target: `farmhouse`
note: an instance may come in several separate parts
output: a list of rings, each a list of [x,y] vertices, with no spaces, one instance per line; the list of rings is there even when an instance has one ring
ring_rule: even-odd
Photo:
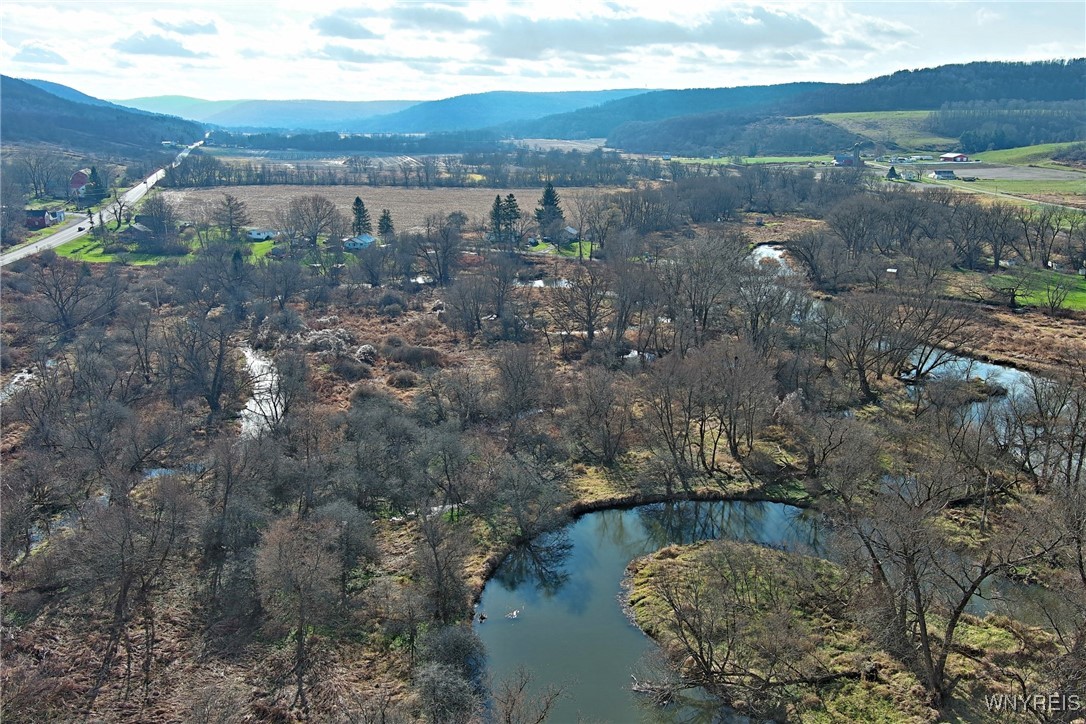
[[[41,229],[63,221],[65,215],[63,211],[40,210],[26,210],[25,215],[25,224],[27,228],[34,229]]]
[[[358,250],[366,248],[373,244],[375,242],[375,238],[369,234],[362,234],[355,237],[344,240],[343,247],[347,250]]]
[[[969,158],[966,154],[960,153],[947,153],[940,155],[939,160],[943,162],[968,162]]]
[[[931,177],[936,180],[954,180],[957,178],[953,170],[945,169],[939,169],[932,172]]]
[[[279,233],[273,229],[262,229],[258,228],[249,230],[247,235],[250,240],[257,241],[271,239],[275,238]]]

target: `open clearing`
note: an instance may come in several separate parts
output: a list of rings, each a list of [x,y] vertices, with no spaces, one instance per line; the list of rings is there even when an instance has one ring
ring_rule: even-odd
[[[314,194],[323,195],[335,203],[341,212],[349,218],[354,197],[361,197],[375,222],[383,209],[389,209],[397,232],[421,226],[428,215],[436,213],[447,214],[456,211],[463,211],[472,223],[486,223],[496,195],[515,194],[522,212],[532,213],[542,194],[542,186],[533,188],[413,188],[385,186],[287,186],[245,186],[190,189],[172,189],[164,192],[167,198],[181,206],[183,218],[188,216],[188,210],[203,202],[217,203],[226,192],[243,201],[247,205],[253,227],[273,227],[275,210],[285,208],[292,198]],[[558,188],[564,212],[570,216],[572,200],[580,195],[613,191],[617,189],[594,187],[590,188]]]
[[[885,112],[859,112],[820,114],[815,117],[878,143],[909,150],[953,150],[959,143],[958,139],[934,135],[925,127],[931,111],[889,111]]]

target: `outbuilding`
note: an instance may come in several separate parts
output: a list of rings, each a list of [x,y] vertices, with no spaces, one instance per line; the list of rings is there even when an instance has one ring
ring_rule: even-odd
[[[966,154],[960,153],[947,153],[940,155],[939,160],[942,162],[968,162],[969,158]]]
[[[344,249],[349,250],[357,250],[364,249],[375,243],[375,238],[369,234],[363,234],[344,240],[343,245]]]
[[[279,233],[273,229],[258,229],[250,229],[247,234],[250,240],[255,241],[266,240],[275,238]]]

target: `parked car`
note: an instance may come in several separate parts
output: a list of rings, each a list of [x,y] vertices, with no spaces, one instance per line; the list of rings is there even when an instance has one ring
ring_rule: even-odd
[[[81,232],[85,230],[85,227],[81,226],[80,225],[77,229],[77,231]]]

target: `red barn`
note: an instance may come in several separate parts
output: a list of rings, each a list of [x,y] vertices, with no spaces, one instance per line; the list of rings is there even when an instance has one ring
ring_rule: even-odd
[[[90,173],[90,169],[83,169],[74,173],[71,178],[69,184],[69,198],[78,198],[84,195],[86,185],[89,181]]]

